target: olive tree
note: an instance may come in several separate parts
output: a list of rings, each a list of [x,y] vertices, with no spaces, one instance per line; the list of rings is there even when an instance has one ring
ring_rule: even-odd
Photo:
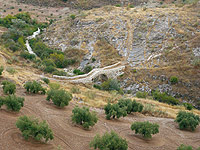
[[[2,98],[3,105],[4,103],[6,105],[8,110],[17,111],[18,111],[22,108],[20,107],[23,107],[24,105],[23,101],[24,103],[24,98],[15,96],[16,95],[10,95],[4,98]]]
[[[175,123],[176,121],[179,125],[179,127],[182,131],[184,129],[188,129],[194,131],[199,124],[200,122],[200,118],[199,116],[189,112],[184,111],[180,111],[177,116],[175,120]]]
[[[37,93],[44,94],[46,93],[46,89],[43,88],[40,82],[34,81],[29,81],[24,84],[24,88],[25,88],[27,92],[37,94]]]
[[[111,133],[107,133],[107,132],[101,137],[98,133],[90,143],[90,147],[93,147],[94,149],[105,150],[126,150],[128,149],[128,145],[126,140],[122,138],[116,133],[113,131],[109,132]]]
[[[70,100],[72,99],[72,97],[71,93],[70,93],[66,91],[61,89],[62,90],[54,90],[52,89],[47,92],[47,96],[46,100],[48,101],[52,100],[53,103],[57,106],[63,108],[63,107],[68,105]]]
[[[16,85],[12,82],[5,80],[2,82],[3,88],[3,90],[5,94],[14,94],[16,91]]]
[[[20,116],[22,117],[19,117],[16,123],[16,127],[22,132],[22,136],[27,140],[31,137],[36,140],[39,141],[45,140],[46,143],[48,140],[52,140],[53,138],[53,133],[51,129],[49,128],[47,123],[46,122],[46,121],[39,122],[39,121],[40,120],[36,119],[30,117],[24,116]]]
[[[104,108],[106,116],[106,119],[109,119],[107,120],[111,119],[111,116],[114,120],[115,117],[119,118],[123,116],[123,117],[127,116],[126,107],[120,108],[119,104],[112,104],[108,103]]]
[[[98,119],[95,112],[94,111],[92,112],[89,111],[89,108],[85,107],[82,108],[76,107],[72,110],[73,115],[72,116],[72,121],[77,124],[81,125],[85,128],[87,129],[91,126],[93,126],[97,123]]]
[[[152,134],[160,133],[159,132],[159,125],[155,123],[151,123],[147,121],[145,122],[134,122],[131,126],[131,130],[135,130],[135,134],[139,134],[143,135],[144,138],[152,138]]]

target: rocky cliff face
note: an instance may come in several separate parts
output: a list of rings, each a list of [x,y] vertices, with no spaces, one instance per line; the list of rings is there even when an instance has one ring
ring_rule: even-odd
[[[127,63],[127,71],[121,79],[125,88],[135,94],[137,90],[150,91],[149,89],[153,89],[158,88],[163,91],[171,91],[169,94],[181,97],[184,99],[195,100],[199,99],[200,92],[199,88],[200,78],[199,66],[194,64],[197,59],[199,62],[199,49],[200,45],[198,41],[200,33],[198,10],[195,6],[177,8],[179,7],[171,6],[167,8],[130,8],[119,8],[108,6],[96,9],[95,9],[77,14],[74,20],[69,17],[59,21],[51,26],[43,35],[45,42],[54,47],[59,47],[63,52],[71,47],[89,51],[83,60],[81,65],[92,64],[91,59],[94,58],[99,62],[98,65],[103,66],[114,63],[118,61],[122,61]],[[169,82],[169,77],[173,75],[179,77],[180,81],[177,86],[171,85]],[[162,76],[166,78],[164,81],[159,78]],[[191,85],[193,90],[192,89],[186,85]]]

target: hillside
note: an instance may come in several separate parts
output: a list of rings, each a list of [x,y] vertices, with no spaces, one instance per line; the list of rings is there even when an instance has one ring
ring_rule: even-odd
[[[183,150],[177,148],[183,144],[188,146],[190,150],[200,150],[200,144],[200,10],[200,1],[194,0],[167,0],[163,1],[157,0],[99,0],[95,1],[85,0],[0,0],[0,150],[93,150],[96,146],[91,147],[91,141],[95,139],[102,149],[113,150],[122,150],[119,145],[128,144],[123,150]],[[99,141],[98,137],[112,131],[125,141],[124,142],[112,136]],[[139,126],[140,132],[133,131],[132,124],[145,123]],[[27,120],[19,121],[24,116],[37,120]],[[75,112],[76,107],[88,109],[88,112],[83,109]],[[180,113],[186,113],[181,119],[177,119]],[[144,137],[151,132],[152,137]],[[149,127],[147,121],[155,127]]]

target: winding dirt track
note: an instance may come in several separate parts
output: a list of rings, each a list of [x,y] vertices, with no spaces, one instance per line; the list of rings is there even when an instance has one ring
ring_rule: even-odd
[[[200,128],[199,126],[195,132],[183,131],[179,130],[173,120],[171,119],[148,117],[144,116],[140,114],[133,114],[121,119],[117,120],[113,120],[109,121],[105,119],[104,111],[99,109],[95,109],[98,113],[99,120],[97,124],[92,128],[88,131],[81,128],[72,124],[71,119],[72,110],[76,103],[72,101],[69,106],[68,106],[63,109],[59,109],[49,102],[45,101],[45,96],[41,95],[25,95],[24,89],[19,89],[17,95],[21,96],[25,96],[25,105],[19,113],[14,113],[6,111],[4,107],[0,110],[0,150],[33,150],[37,149],[42,150],[53,150],[59,147],[66,150],[89,150],[89,143],[96,134],[98,133],[102,134],[108,131],[114,130],[123,137],[127,139],[129,147],[129,150],[174,150],[182,143],[191,145],[197,148],[200,142]],[[33,140],[25,141],[21,135],[20,131],[15,127],[15,123],[17,118],[22,115],[34,116],[40,119],[46,120],[53,131],[54,135],[54,139],[46,144],[37,142]],[[160,133],[154,136],[153,136],[152,140],[147,141],[143,140],[140,136],[136,135],[130,130],[130,126],[132,122],[137,121],[146,121],[157,122],[160,126]],[[0,90],[0,94],[2,94],[2,90]]]

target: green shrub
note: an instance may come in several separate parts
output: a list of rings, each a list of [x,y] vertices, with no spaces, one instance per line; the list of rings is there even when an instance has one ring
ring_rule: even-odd
[[[85,128],[87,129],[91,126],[93,126],[97,123],[98,119],[95,112],[91,112],[90,113],[89,108],[83,107],[84,108],[75,107],[72,111],[73,115],[72,116],[72,121],[77,124],[81,125]]]
[[[70,100],[72,99],[72,95],[68,92],[64,90],[51,90],[47,92],[47,96],[46,100],[48,101],[52,100],[53,103],[57,106],[63,108],[63,107],[68,105]]]
[[[1,83],[3,86],[3,90],[5,94],[14,94],[16,91],[16,85],[13,83],[9,81],[5,80]]]
[[[171,78],[170,76],[170,81],[173,85],[174,84],[178,83],[178,78],[176,76],[172,76]]]
[[[4,67],[2,66],[0,66],[0,76],[1,76],[4,69]]]
[[[47,84],[51,83],[49,82],[51,81],[47,78],[42,78],[43,81]]]
[[[14,95],[10,95],[4,98],[4,103],[7,107],[8,110],[17,111],[18,112],[21,108],[22,106],[23,108],[24,104],[23,101],[24,103],[24,98],[18,97],[17,97]]]
[[[121,7],[121,4],[117,4],[114,6],[118,7]]]
[[[103,82],[101,86],[103,90],[109,91],[114,90],[119,91],[120,90],[120,86],[118,81],[114,79],[108,79],[108,80]]]
[[[37,57],[33,54],[30,54],[27,52],[22,52],[21,51],[20,56],[25,59],[33,60]]]
[[[157,101],[169,104],[176,105],[180,104],[179,100],[178,100],[175,98],[171,96],[169,96],[165,93],[161,93],[157,91],[153,92],[152,95],[154,100],[159,100]]]
[[[194,108],[192,104],[188,103],[183,103],[184,107],[188,110],[192,110]]]
[[[120,108],[121,107],[117,104],[112,104],[108,103],[104,108],[106,116],[106,119],[110,120],[112,116],[113,120],[115,117],[119,118],[123,116],[123,117],[127,116],[126,107]]]
[[[176,121],[179,125],[179,127],[182,131],[183,130],[185,129],[194,131],[199,124],[200,122],[200,118],[199,116],[189,112],[181,111],[180,111],[177,116],[175,120],[175,123]]]
[[[94,149],[105,150],[126,150],[128,149],[128,145],[126,140],[121,138],[120,136],[113,131],[110,132],[112,133],[107,133],[107,132],[101,137],[98,133],[90,143],[90,147],[93,147]]]
[[[42,141],[44,138],[45,142],[46,142],[53,139],[53,134],[51,129],[49,128],[47,123],[46,122],[46,121],[39,122],[38,119],[34,119],[30,117],[24,116],[20,116],[22,117],[19,117],[16,123],[16,127],[22,132],[22,136],[27,140],[31,137],[36,140],[38,141]]]
[[[139,134],[143,135],[144,138],[152,138],[152,134],[160,133],[159,132],[159,125],[155,123],[151,123],[147,121],[145,122],[134,122],[131,126],[131,130],[135,130],[135,134]]]
[[[57,70],[52,73],[54,75],[62,76],[66,76],[67,74],[67,73],[63,71],[59,71]]]
[[[102,87],[100,85],[96,84],[94,84],[93,87],[97,89],[102,90]]]
[[[176,149],[179,150],[193,150],[192,146],[189,146],[182,144]]]
[[[148,93],[147,92],[143,92],[139,91],[136,93],[136,97],[139,98],[145,98],[146,99],[148,95]]]
[[[56,71],[56,68],[53,66],[46,66],[44,70],[44,72],[48,73],[52,73]]]
[[[92,66],[86,66],[84,69],[84,73],[88,73],[93,69]]]
[[[19,8],[19,12],[23,11],[21,10],[23,9]]]
[[[85,74],[85,73],[78,69],[74,69],[73,73],[77,75],[80,75]]]
[[[24,88],[25,88],[27,92],[37,94],[37,93],[44,94],[46,93],[46,89],[43,88],[41,84],[42,83],[40,83],[36,81],[32,81],[34,82],[28,81],[30,82],[26,82],[24,86]]]
[[[125,106],[127,114],[130,114],[132,112],[142,112],[144,106],[141,104],[136,102],[135,100],[133,101],[129,99],[120,99],[118,102],[118,104],[120,108],[124,108]]]
[[[49,83],[49,85],[50,89],[54,90],[58,90],[60,88],[60,84],[58,83]]]
[[[77,94],[81,93],[79,88],[75,86],[74,85],[71,89],[71,93],[76,93]]]

